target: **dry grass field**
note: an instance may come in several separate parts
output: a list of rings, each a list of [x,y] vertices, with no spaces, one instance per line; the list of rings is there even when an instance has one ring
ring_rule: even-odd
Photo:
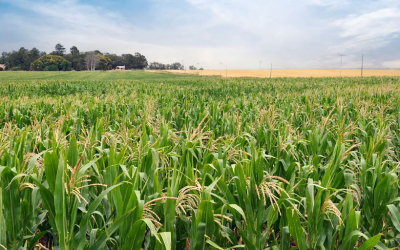
[[[179,74],[189,74],[209,76],[235,77],[270,77],[270,70],[261,70],[259,73],[259,70],[205,70],[201,71],[197,70],[167,70],[163,71],[157,70],[148,70],[154,72],[167,72]],[[320,69],[280,70],[272,70],[272,77],[337,77],[340,75],[340,71],[337,69]],[[400,76],[400,70],[363,70],[363,76]],[[357,69],[346,70],[342,70],[342,76],[347,77],[354,77],[361,76],[361,71]]]

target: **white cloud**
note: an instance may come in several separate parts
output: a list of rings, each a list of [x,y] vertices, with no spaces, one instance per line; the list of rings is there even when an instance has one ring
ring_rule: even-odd
[[[359,15],[351,15],[345,18],[337,20],[332,24],[342,30],[340,36],[345,40],[338,46],[332,46],[331,50],[336,51],[359,52],[364,50],[375,50],[386,46],[391,43],[394,38],[400,33],[400,10],[397,8],[385,8],[372,12]]]
[[[348,1],[346,0],[305,0],[305,3],[311,5],[328,6],[343,6],[348,4]]]
[[[10,38],[0,37],[1,50],[12,50],[24,46],[28,48],[35,47],[48,52],[52,50],[55,44],[60,42],[68,48],[74,45],[83,51],[97,49],[101,51],[120,54],[139,52],[145,54],[148,60],[167,63],[184,60],[186,65],[199,63],[206,68],[219,68],[221,62],[233,69],[244,69],[258,68],[258,61],[262,59],[268,67],[270,62],[274,62],[274,68],[315,68],[334,67],[338,64],[337,52],[356,53],[364,48],[379,50],[386,47],[399,32],[399,5],[391,0],[383,0],[378,11],[372,11],[366,7],[359,14],[347,16],[336,10],[344,6],[354,12],[358,6],[353,6],[350,0],[286,0],[276,1],[254,0],[245,2],[241,0],[180,0],[186,2],[180,11],[176,5],[171,6],[172,0],[150,0],[153,7],[148,15],[149,20],[137,20],[135,16],[129,16],[117,11],[113,12],[107,9],[85,3],[79,0],[62,0],[58,1],[38,0],[33,4],[27,0],[0,0],[24,10],[29,15],[22,15],[17,12],[0,15],[0,32],[6,31]],[[359,56],[349,56],[346,57],[346,63],[352,61],[358,66]],[[331,16],[322,16],[315,11],[329,11]],[[388,61],[395,60],[394,55],[389,55],[383,60]],[[155,21],[150,25],[142,25]]]
[[[388,68],[394,68],[392,69],[396,68],[396,69],[400,68],[400,60],[395,60],[397,61],[387,61],[382,63],[383,65],[383,67]]]

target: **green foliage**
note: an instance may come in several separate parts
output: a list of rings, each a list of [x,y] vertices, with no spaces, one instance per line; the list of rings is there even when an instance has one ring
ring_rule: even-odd
[[[50,66],[46,66],[43,70],[44,71],[59,71],[59,69],[57,65],[48,65]]]
[[[59,70],[64,68],[61,65],[65,59],[63,57],[55,55],[45,55],[36,60],[31,64],[32,69],[38,71],[55,71],[55,66]]]
[[[8,52],[3,52],[0,60],[3,65],[3,62],[6,66],[6,69],[17,68],[21,69],[22,70],[28,71],[30,68],[31,63],[37,59],[41,56],[45,54],[44,52],[40,52],[38,49],[34,48],[30,50],[28,50],[23,47],[21,47],[18,51],[14,51],[7,53]]]
[[[66,60],[64,60],[60,65],[61,68],[62,66],[62,71],[71,71],[72,67],[72,63]]]
[[[17,72],[8,71],[4,72],[0,75],[0,81],[17,81],[40,80],[46,81],[51,79],[55,85],[60,84],[53,81],[56,80],[61,81],[65,80],[72,81],[82,81],[86,82],[91,81],[97,81],[101,82],[105,81],[126,80],[132,81],[141,80],[147,81],[148,80],[159,80],[182,79],[196,79],[199,77],[192,75],[183,75],[168,73],[156,73],[145,71],[136,70],[134,71],[127,70],[125,71],[111,71],[107,72],[99,71],[73,71],[63,72],[63,74],[59,74],[54,72],[46,72],[42,71],[39,75],[37,72],[24,72],[24,74]],[[13,84],[9,87],[15,88],[17,86]],[[0,87],[1,90],[1,84]]]
[[[112,63],[110,58],[103,56],[105,55],[97,54],[97,56],[99,59],[99,60],[98,64],[96,68],[102,70],[108,70],[112,68]]]
[[[155,62],[153,62],[148,65],[149,67],[149,69],[156,70],[183,70],[184,68],[184,66],[180,64],[182,63],[177,62],[170,64],[166,64]]]
[[[22,70],[21,67],[13,67],[9,70],[14,71],[21,71]]]
[[[0,68],[0,71],[3,71],[3,68]]]
[[[101,70],[108,70],[120,66],[125,65],[127,69],[145,69],[148,65],[146,57],[140,53],[118,55],[106,53],[102,53],[98,50],[91,52],[87,52],[81,53],[76,46],[71,46],[69,55],[66,52],[66,48],[59,43],[55,46],[55,50],[49,54],[53,56],[59,56],[72,63],[71,67],[74,71],[89,70],[85,59],[88,53],[93,53],[99,56],[100,62],[99,66]],[[22,70],[29,71],[31,66],[33,66],[33,70],[39,71],[43,71],[49,64],[45,64],[38,62],[32,63],[47,53],[41,52],[35,48],[28,50],[22,47],[17,51],[7,52],[3,52],[0,58],[0,63],[6,65],[6,69],[18,67]],[[68,71],[69,66],[65,69],[59,67],[59,70]],[[50,64],[56,64],[55,62],[51,62]],[[60,62],[56,65],[59,66]]]
[[[396,77],[345,78],[249,79],[189,78],[126,80],[82,80],[86,77],[106,75],[112,77],[121,72],[77,72],[66,72],[53,75],[82,76],[76,80],[1,80],[0,89],[0,176],[0,249],[34,249],[38,241],[53,249],[124,249],[163,249],[167,250],[244,249],[254,250],[293,249],[341,250],[348,249],[396,249],[400,244],[399,156],[400,148],[400,79]],[[49,77],[52,72],[42,72]]]

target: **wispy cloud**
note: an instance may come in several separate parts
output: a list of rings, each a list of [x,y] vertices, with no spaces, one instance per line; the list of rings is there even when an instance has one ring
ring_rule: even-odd
[[[305,0],[305,3],[311,5],[328,6],[343,6],[348,4],[348,1],[346,0]]]
[[[359,15],[351,15],[345,18],[335,21],[333,25],[341,29],[340,37],[344,38],[344,41],[338,46],[333,46],[332,49],[339,51],[339,50],[351,52],[357,52],[365,50],[369,50],[378,49],[387,46],[396,36],[400,34],[400,9],[396,8],[386,8],[371,12]]]
[[[395,40],[400,31],[400,4],[392,0],[369,1],[361,7],[353,0],[291,0],[273,1],[255,0],[246,2],[241,0],[176,0],[153,0],[146,2],[146,20],[124,9],[124,2],[111,9],[104,6],[104,0],[92,4],[78,0],[37,0],[34,4],[27,0],[0,0],[0,13],[2,5],[12,6],[11,11],[0,15],[0,32],[8,35],[0,37],[1,50],[17,49],[22,46],[35,47],[50,52],[56,43],[60,42],[67,47],[76,46],[83,51],[94,49],[118,54],[140,52],[146,55],[150,61],[171,62],[185,60],[185,64],[194,64],[198,63],[207,68],[220,68],[220,61],[230,68],[257,68],[259,60],[274,63],[274,67],[283,68],[320,68],[336,66],[337,52],[354,53],[354,57],[348,56],[345,63],[350,66],[352,61],[358,64],[358,53],[366,48],[380,51],[386,56],[380,62],[375,55],[374,62],[383,66],[385,62],[396,61],[397,52],[387,53],[388,49]],[[131,4],[128,8],[140,8],[140,4]]]

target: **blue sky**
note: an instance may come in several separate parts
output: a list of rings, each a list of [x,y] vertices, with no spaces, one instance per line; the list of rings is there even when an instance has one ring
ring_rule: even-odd
[[[394,0],[274,0],[153,0],[119,1],[39,0],[35,1],[21,0],[0,0],[0,52],[34,47],[50,53],[58,42],[69,48],[76,45],[81,51],[96,50],[118,54],[139,52],[145,55],[150,62],[155,61],[166,63],[184,60],[185,66],[198,64],[207,69],[218,69],[221,63],[231,69],[258,69],[259,65],[258,61],[263,61],[263,67],[268,68],[271,62],[277,68],[338,68],[340,60],[338,54],[346,54],[342,63],[345,68],[356,68],[360,66],[361,53],[365,55],[365,66],[371,68],[400,68],[400,0]]]

